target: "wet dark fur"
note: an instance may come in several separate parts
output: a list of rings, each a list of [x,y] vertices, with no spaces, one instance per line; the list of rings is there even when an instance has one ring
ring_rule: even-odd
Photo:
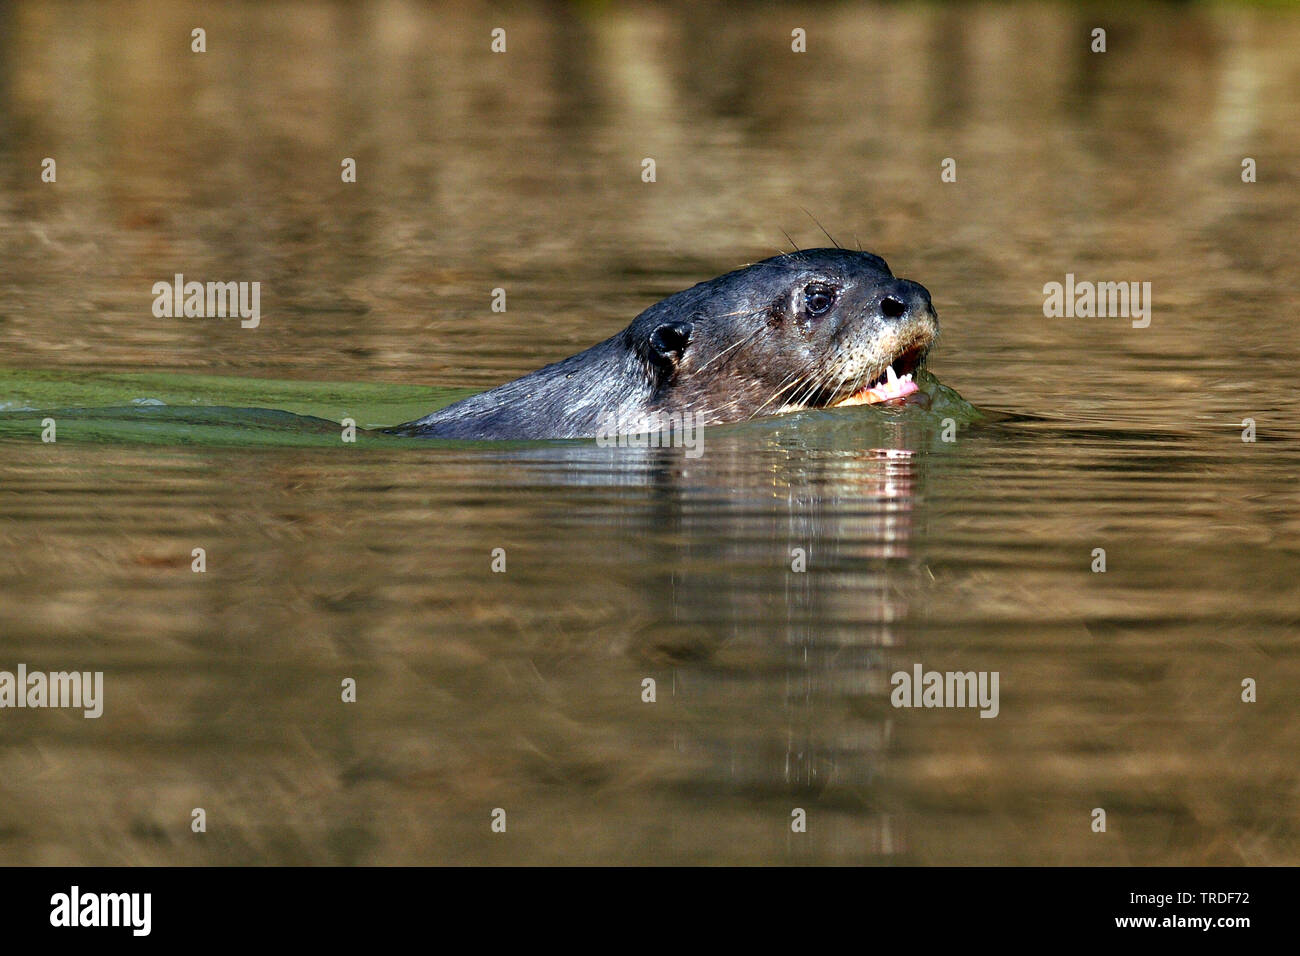
[[[782,407],[814,407],[833,404],[883,375],[887,366],[906,353],[908,370],[921,362],[939,327],[928,292],[918,284],[895,278],[882,258],[838,248],[801,251],[765,260],[674,294],[645,310],[623,331],[581,353],[387,431],[411,436],[465,439],[593,438],[614,416],[626,421],[649,412],[694,413],[700,424],[716,424],[775,414]],[[821,289],[834,289],[833,304],[822,315],[813,315]]]

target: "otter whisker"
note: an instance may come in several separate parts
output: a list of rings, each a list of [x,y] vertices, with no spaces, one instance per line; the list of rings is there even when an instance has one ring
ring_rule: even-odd
[[[702,416],[708,416],[722,413],[739,405],[746,400],[746,395],[741,395],[736,398],[722,405],[708,407],[704,411],[696,413]],[[794,370],[778,388],[776,392],[764,405],[770,403],[781,391],[794,388],[806,381],[806,377],[801,377],[796,381],[786,384],[790,378],[801,375],[800,370]],[[752,341],[764,330],[760,329],[754,333],[735,344],[742,345]],[[713,359],[698,371],[701,371],[713,363]],[[755,417],[753,413],[748,418]],[[721,357],[721,353],[715,359]]]
[[[750,419],[757,417],[758,413],[774,401],[780,394],[788,389],[793,389],[798,387],[802,382],[806,380],[806,377],[800,377],[791,383],[789,379],[799,376],[798,369],[782,382],[770,397],[749,416]]]
[[[720,352],[697,370],[696,375],[708,369],[721,359],[738,348],[754,341],[757,337],[758,333],[754,333],[746,338],[742,339]]]
[[[816,393],[827,379],[827,373],[823,372],[811,381],[809,387],[799,394],[794,403],[799,406],[804,406],[807,399]]]
[[[731,409],[745,401],[747,396],[742,395],[730,401],[723,405],[711,407],[709,410],[710,414],[715,413],[721,413]],[[801,376],[798,380],[788,385],[783,385],[778,391],[778,393],[787,388],[795,388],[805,380]],[[798,375],[801,374],[797,371],[791,375]],[[749,418],[755,417],[752,413]]]
[[[835,248],[839,249],[843,248],[808,209],[805,207],[801,207],[804,211],[827,237],[831,242]]]
[[[758,326],[753,332],[724,349],[703,365],[697,372],[702,372],[710,367],[725,355],[740,347],[753,342],[764,330],[763,326]],[[719,317],[733,317],[737,315],[745,315],[751,317],[760,314],[762,310],[748,313],[742,312],[729,313]]]
[[[826,381],[838,371],[837,365],[825,371],[814,379],[807,377],[800,380],[799,384],[807,383],[809,386],[787,403],[794,406],[803,406],[807,397],[816,393]]]

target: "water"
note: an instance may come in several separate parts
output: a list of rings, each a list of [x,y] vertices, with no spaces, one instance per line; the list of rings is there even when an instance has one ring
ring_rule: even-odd
[[[1207,7],[1104,10],[1111,52],[1086,52],[1096,14],[1062,5],[758,7],[738,22],[719,11],[577,6],[508,15],[509,54],[487,54],[492,11],[395,3],[213,9],[25,5],[0,12],[0,615],[0,668],[103,670],[105,716],[58,710],[0,711],[0,863],[1296,863],[1300,860],[1297,427],[1297,198],[1300,19],[1286,11]],[[804,206],[843,243],[868,247],[931,290],[944,329],[930,369],[954,393],[931,409],[843,408],[706,431],[701,458],[673,449],[607,449],[590,442],[428,443],[366,433],[343,445],[336,421],[389,425],[591,345],[661,296],[787,246],[826,243]],[[151,285],[179,271],[194,279],[262,281],[262,323],[153,317]],[[891,707],[890,676],[920,662],[927,669],[999,672],[1000,714]],[[1042,287],[1065,278],[1152,282],[1153,320],[1044,318]],[[181,40],[202,21],[210,52],[195,56]],[[810,53],[787,53],[793,26],[809,29]],[[339,183],[341,157],[358,159],[358,183]],[[38,181],[43,156],[57,158],[58,184]],[[658,160],[658,183],[639,181],[642,157]],[[54,414],[59,442],[40,442],[41,419]],[[1244,156],[1258,160],[1259,182],[1240,182]],[[958,182],[940,182],[942,158],[957,158]],[[208,833],[190,832],[193,808],[207,811]],[[1258,703],[1242,703],[1242,679],[1258,681]],[[490,832],[493,808],[507,811],[507,834]],[[496,287],[507,289],[508,312],[488,310]],[[795,807],[808,812],[807,833],[790,832]]]

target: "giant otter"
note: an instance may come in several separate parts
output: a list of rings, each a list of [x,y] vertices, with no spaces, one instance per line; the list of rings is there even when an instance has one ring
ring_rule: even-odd
[[[917,390],[910,377],[920,367],[939,329],[928,290],[914,282],[894,277],[884,260],[873,254],[836,248],[799,251],[767,259],[669,296],[641,313],[626,329],[589,349],[510,382],[385,431],[408,436],[459,439],[580,438],[654,428],[635,424],[690,415],[696,425],[721,424],[808,408],[870,403],[900,397]]]

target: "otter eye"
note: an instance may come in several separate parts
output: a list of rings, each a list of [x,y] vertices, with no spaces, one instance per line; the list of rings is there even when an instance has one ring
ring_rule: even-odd
[[[816,284],[811,284],[805,288],[805,301],[807,312],[813,316],[820,316],[829,310],[834,301],[835,290],[827,286]]]

